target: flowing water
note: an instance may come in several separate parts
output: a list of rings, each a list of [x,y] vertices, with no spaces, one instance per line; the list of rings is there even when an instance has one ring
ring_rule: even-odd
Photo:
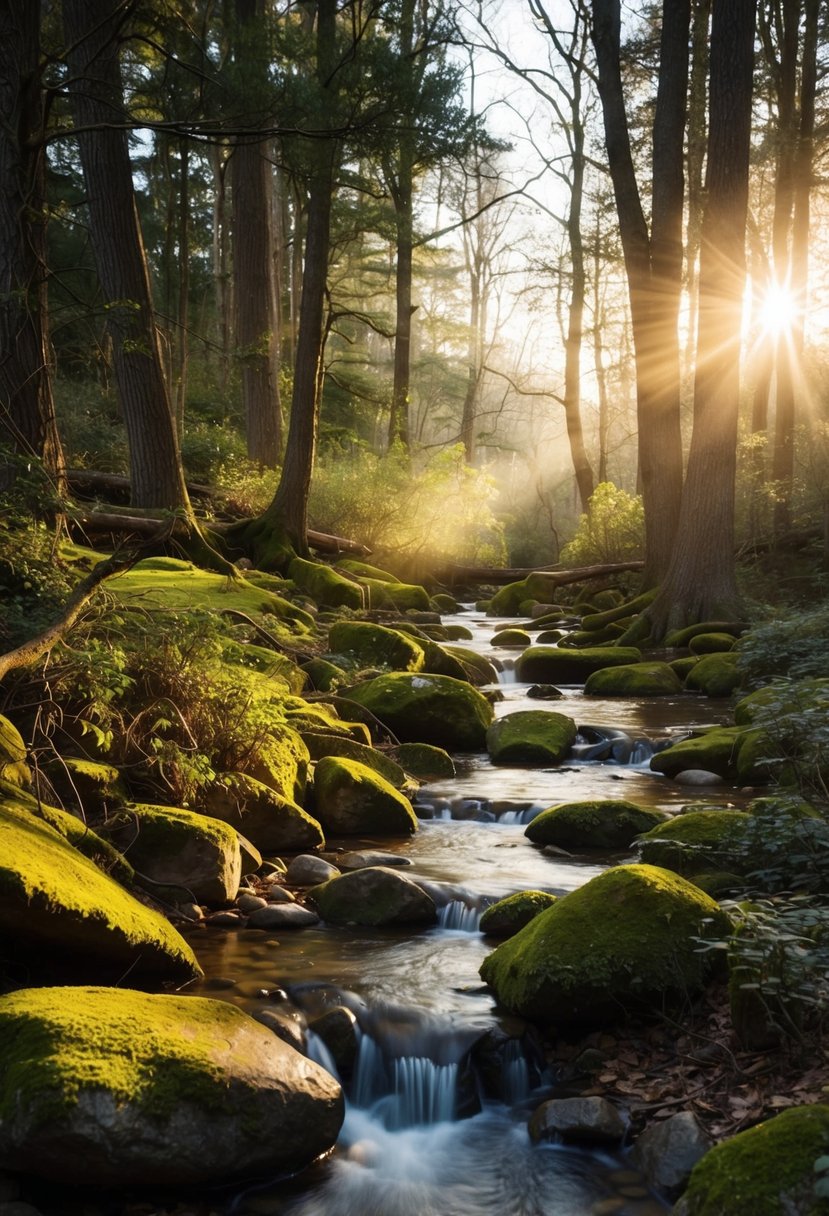
[[[424,884],[439,906],[439,925],[424,931],[319,926],[274,936],[255,931],[194,930],[192,940],[206,975],[200,991],[232,1001],[254,1014],[268,1008],[288,1020],[310,1056],[336,1074],[336,1067],[324,1044],[306,1027],[310,1019],[333,1006],[347,1006],[357,1019],[358,1055],[349,1075],[341,1078],[348,1097],[346,1121],[335,1153],[294,1180],[276,1180],[250,1188],[225,1204],[227,1216],[631,1216],[653,1216],[668,1209],[625,1163],[624,1155],[610,1156],[550,1143],[532,1144],[526,1126],[529,1111],[556,1090],[531,1027],[496,1015],[491,995],[479,980],[478,968],[492,946],[478,933],[479,916],[490,903],[517,890],[536,888],[564,895],[629,854],[586,859],[545,855],[523,837],[527,821],[546,807],[563,800],[622,797],[653,807],[673,809],[693,797],[649,770],[652,753],[690,728],[729,720],[726,705],[687,696],[642,702],[585,698],[580,688],[563,688],[562,700],[536,701],[514,677],[515,651],[493,649],[489,638],[510,623],[469,611],[444,621],[466,624],[474,637],[463,644],[496,660],[502,668],[496,715],[523,709],[550,709],[574,717],[581,730],[570,761],[552,768],[495,767],[484,754],[457,758],[457,777],[423,786],[415,802],[422,829],[413,839],[330,841],[330,848],[374,847],[406,855],[406,874]]]

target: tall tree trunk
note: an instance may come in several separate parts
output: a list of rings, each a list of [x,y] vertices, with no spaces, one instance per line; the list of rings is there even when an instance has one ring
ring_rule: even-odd
[[[572,178],[570,189],[567,229],[572,277],[565,348],[564,410],[569,444],[582,513],[587,513],[594,488],[593,472],[585,447],[581,413],[581,357],[582,351],[586,281],[584,247],[581,226],[585,166],[583,121],[581,116],[580,81],[574,77],[575,92],[572,101]]]
[[[410,359],[412,320],[413,220],[413,171],[410,141],[404,133],[401,137],[401,146],[394,200],[396,223],[396,270],[395,281],[396,315],[393,366],[393,384],[389,428],[389,443],[401,442],[405,447],[409,447]]]
[[[189,141],[183,137],[180,142],[180,155],[178,237],[178,274],[179,286],[177,306],[177,364],[175,418],[177,435],[180,444],[183,434],[189,363],[190,226],[190,168]]]
[[[9,0],[0,11],[0,180],[0,442],[24,462],[39,461],[58,492],[65,489],[63,459],[55,421],[48,332],[46,249],[45,149],[43,138],[43,103],[39,58],[40,36],[40,6],[27,0]],[[20,469],[16,459],[5,460],[0,452],[0,492],[13,487]]]
[[[273,170],[268,155],[268,143],[252,134],[237,141],[231,158],[232,190],[233,258],[236,354],[240,362],[248,458],[262,466],[275,467],[279,460],[281,440],[273,244]],[[267,83],[268,64],[256,45],[263,35],[264,0],[235,0],[237,59],[244,62],[246,72],[253,73],[260,88]]]
[[[709,35],[712,0],[696,0],[692,7],[687,146],[688,209],[686,239],[686,282],[690,322],[688,329],[684,359],[686,373],[693,367],[696,347],[697,285],[697,267],[704,202],[703,180],[707,129],[707,82],[709,62]]]
[[[476,421],[481,370],[481,285],[479,275],[473,271],[470,275],[470,293],[467,348],[467,380],[462,412],[460,432],[460,440],[464,448],[465,461],[470,467],[474,464],[476,452]]]
[[[265,513],[264,521],[282,531],[297,552],[307,554],[307,507],[316,448],[322,380],[322,363],[325,335],[324,314],[327,279],[336,142],[333,137],[321,137],[311,143],[310,153],[313,166],[308,199],[305,251],[290,423],[281,478],[273,500]],[[317,0],[317,75],[323,102],[331,85],[335,58],[336,0]]]
[[[667,630],[710,619],[734,619],[739,612],[734,553],[734,499],[740,371],[741,320],[745,280],[745,248],[756,0],[714,0],[711,46],[710,124],[706,183],[707,201],[703,223],[699,291],[699,339],[694,401],[694,426],[674,557],[659,595],[646,614],[654,639],[661,640]]]
[[[133,505],[190,511],[170,401],[162,366],[146,261],[134,194],[126,128],[119,125],[123,120],[123,96],[118,50],[121,23],[127,10],[120,0],[64,0],[63,13],[72,106],[87,192],[92,244],[107,310],[108,328],[113,344],[113,359],[129,446]]]
[[[635,176],[620,70],[620,0],[593,0],[594,36],[609,166],[613,183],[628,282],[636,365],[640,473],[645,510],[646,548],[645,585],[657,585],[669,566],[679,514],[682,483],[682,454],[679,415],[679,341],[677,329],[678,302],[681,283],[682,164],[687,88],[690,0],[663,0],[660,72],[653,140],[653,226],[651,243]]]
[[[212,236],[212,269],[220,366],[220,384],[223,394],[228,393],[230,374],[230,314],[227,246],[226,179],[227,163],[222,145],[217,143],[211,149],[211,164],[213,181]]]

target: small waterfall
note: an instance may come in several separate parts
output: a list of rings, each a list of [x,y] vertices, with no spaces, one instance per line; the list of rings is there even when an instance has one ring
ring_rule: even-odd
[[[441,928],[448,930],[467,932],[475,932],[479,931],[480,918],[483,910],[481,906],[471,905],[460,899],[452,899],[438,909],[438,923]]]
[[[611,763],[629,767],[647,767],[652,756],[664,745],[643,737],[632,737],[624,731],[616,729],[579,725],[577,737],[572,749],[572,759],[583,762]]]
[[[340,1080],[339,1072],[331,1052],[321,1037],[309,1028],[306,1032],[306,1042],[305,1053],[309,1059],[318,1064],[335,1078]]]
[[[511,685],[517,683],[517,673],[514,658],[501,659],[501,665],[498,671],[498,681],[499,685]]]
[[[426,1125],[454,1120],[457,1112],[458,1088],[461,1056],[442,1062],[423,1054],[394,1054],[391,1044],[382,1045],[372,1034],[363,1031],[360,1036],[359,1050],[352,1090],[352,1102],[356,1108],[368,1109],[390,1130]],[[414,1041],[412,1047],[414,1053],[421,1045]]]
[[[502,1084],[503,1100],[509,1105],[514,1105],[525,1100],[529,1095],[533,1087],[529,1062],[522,1041],[517,1038],[511,1038],[504,1045],[502,1056]]]

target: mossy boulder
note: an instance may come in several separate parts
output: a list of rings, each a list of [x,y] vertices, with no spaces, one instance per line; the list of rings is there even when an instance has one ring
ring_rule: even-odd
[[[829,1199],[815,1190],[817,1178],[825,1178],[826,1170],[816,1173],[815,1164],[829,1154],[829,1104],[818,1104],[790,1108],[714,1147],[694,1167],[685,1193],[675,1209],[678,1216],[725,1216],[732,1213],[754,1216],[824,1216],[829,1210]]]
[[[294,558],[288,568],[288,575],[295,584],[304,591],[321,607],[346,607],[354,609],[361,609],[367,606],[367,592],[352,578],[348,577],[329,566],[299,558]]]
[[[361,721],[349,721],[341,719],[335,707],[327,703],[308,704],[297,700],[294,704],[286,704],[285,714],[288,724],[301,737],[307,732],[319,732],[336,735],[367,745],[371,744],[371,733],[367,725]]]
[[[491,645],[497,647],[513,648],[522,649],[530,645],[532,640],[529,634],[525,630],[516,628],[508,628],[495,633],[491,639]]]
[[[605,668],[639,663],[642,658],[641,652],[633,647],[599,647],[568,650],[557,647],[533,646],[523,652],[516,664],[517,678],[522,682],[565,683],[583,683],[592,673]]]
[[[419,825],[409,800],[374,770],[354,760],[329,755],[319,760],[315,767],[314,778],[314,803],[317,817],[327,833],[342,835],[351,834],[389,836],[410,835],[417,831]]]
[[[595,672],[586,679],[584,693],[589,696],[618,697],[673,696],[683,691],[680,679],[666,662],[648,661],[606,668]]]
[[[566,715],[544,710],[527,710],[505,715],[491,724],[486,733],[486,744],[490,757],[495,764],[557,764],[568,755],[577,734],[576,723]]]
[[[386,570],[352,558],[342,558],[335,564],[337,569],[355,577],[368,578],[387,583],[394,583],[398,581],[397,576]]]
[[[689,647],[692,640],[697,637],[708,634],[726,634],[731,639],[738,637],[744,632],[746,627],[744,623],[731,621],[710,621],[695,624],[670,632],[665,639],[665,646],[672,648]]]
[[[479,682],[476,668],[463,658],[459,657],[456,648],[442,645],[427,638],[419,642],[423,648],[425,657],[423,667],[423,672],[450,676],[456,679],[467,680],[473,683]]]
[[[59,1183],[103,1186],[208,1184],[252,1174],[273,1174],[300,1169],[333,1145],[343,1119],[343,1100],[338,1082],[230,1003],[202,998],[147,994],[126,989],[73,987],[21,990],[0,998],[0,1167],[30,1172]]]
[[[0,778],[19,788],[29,788],[31,781],[31,772],[26,760],[26,747],[20,732],[7,717],[0,715]]]
[[[703,984],[712,965],[709,953],[699,950],[699,938],[726,935],[731,925],[717,904],[696,887],[671,872],[644,864],[612,868],[556,902],[486,958],[479,972],[504,1007],[531,1020],[553,1025],[560,1031],[615,1024],[630,1012],[663,1007],[664,1000],[681,995],[684,999]]]
[[[322,733],[307,732],[303,737],[315,762],[326,756],[335,756],[356,761],[373,770],[396,789],[401,789],[408,784],[407,774],[398,762],[384,752],[349,739]]]
[[[204,814],[229,824],[252,842],[262,853],[274,853],[312,850],[325,844],[321,824],[301,807],[290,799],[247,774],[226,773],[218,775],[217,779],[202,792],[199,810]]]
[[[438,592],[431,597],[430,605],[436,611],[442,614],[452,614],[456,613],[460,610],[460,606],[454,596],[444,592]]]
[[[470,629],[463,625],[455,623],[452,623],[445,626],[445,632],[449,641],[459,641],[472,640],[474,635]]]
[[[692,654],[699,656],[715,653],[723,653],[730,652],[736,644],[737,638],[732,634],[720,632],[697,634],[688,641],[688,648]]]
[[[30,803],[21,792],[16,800],[18,805],[25,808],[59,832],[71,845],[111,877],[127,888],[133,887],[134,876],[133,868],[113,845],[89,827],[85,821],[73,813],[50,806],[33,798]]]
[[[0,806],[0,951],[7,959],[19,958],[48,970],[51,975],[68,973],[77,981],[116,980],[128,972],[132,983],[140,985],[192,979],[201,972],[191,948],[162,915],[148,908],[72,846],[61,833],[23,806],[5,800]]]
[[[480,929],[485,935],[505,939],[512,936],[530,922],[533,918],[556,902],[557,897],[547,892],[535,890],[528,890],[515,893],[496,902],[486,909],[480,918]]]
[[[534,843],[541,845],[551,845],[568,850],[613,850],[629,848],[637,837],[663,823],[664,815],[624,800],[592,800],[558,804],[545,810],[527,825],[524,835]]]
[[[456,773],[455,765],[450,755],[441,748],[426,744],[414,743],[404,743],[394,748],[393,755],[398,763],[406,772],[421,781],[427,781],[454,777]]]
[[[734,707],[734,718],[737,725],[749,726],[753,723],[756,715],[780,697],[780,686],[768,685],[755,690],[741,698]]]
[[[372,712],[402,742],[423,742],[458,751],[482,751],[485,745],[486,730],[493,718],[493,708],[483,695],[466,683],[447,676],[393,673],[375,678],[350,690],[349,698]]]
[[[188,895],[198,903],[225,904],[236,898],[242,874],[242,859],[239,838],[235,829],[223,821],[183,809],[134,802],[110,818],[106,825],[107,833],[116,845],[125,850],[130,863],[143,875],[154,883],[180,889],[179,902],[186,902]]]
[[[473,651],[460,646],[446,645],[442,649],[460,663],[467,681],[477,686],[481,686],[498,683],[498,672],[494,665],[484,656]]]
[[[630,617],[635,617],[640,613],[655,599],[658,589],[652,589],[632,599],[594,613],[588,612],[582,616],[582,629],[590,631],[597,631]]]
[[[307,897],[316,907],[322,919],[331,924],[342,925],[355,924],[373,926],[409,924],[434,924],[437,919],[436,907],[433,899],[418,885],[395,870],[384,867],[367,867],[339,876],[310,889]]]
[[[309,678],[312,688],[318,691],[329,692],[333,691],[349,682],[349,677],[344,668],[322,657],[317,657],[302,665],[302,669]]]
[[[682,740],[657,753],[651,760],[650,769],[672,778],[684,770],[696,769],[712,772],[726,779],[736,776],[737,758],[744,733],[741,727],[718,727],[688,739]]]
[[[267,647],[251,643],[231,642],[224,648],[222,656],[224,662],[232,662],[265,675],[271,682],[293,694],[300,694],[308,682],[308,675],[287,656]]]
[[[333,652],[354,658],[358,667],[386,667],[393,670],[417,672],[423,668],[425,660],[424,648],[412,638],[396,630],[365,621],[340,621],[333,625],[329,632],[329,646]]]
[[[671,670],[675,672],[678,677],[683,683],[690,672],[699,661],[699,656],[691,655],[672,660],[669,664]]]
[[[710,653],[703,655],[686,676],[685,685],[686,690],[703,692],[707,697],[729,697],[741,684],[741,674],[738,668],[738,656],[734,651],[726,653]]]
[[[122,805],[127,800],[127,791],[118,768],[111,764],[72,757],[61,757],[60,761],[50,765],[48,771],[50,782],[64,805],[77,806],[89,815],[105,814],[112,808]]]
[[[743,873],[752,866],[750,837],[752,828],[752,818],[741,811],[723,810],[708,810],[685,813],[655,827],[642,836],[639,845],[643,861],[688,875],[714,871],[727,871]]]
[[[267,736],[259,741],[253,756],[245,764],[246,773],[288,799],[301,802],[304,797],[310,756],[307,746],[294,724],[280,727],[270,727]]]
[[[573,649],[594,648],[599,646],[612,645],[623,633],[621,626],[611,624],[601,630],[591,631],[580,629],[570,631],[561,638],[559,645],[565,649]]]

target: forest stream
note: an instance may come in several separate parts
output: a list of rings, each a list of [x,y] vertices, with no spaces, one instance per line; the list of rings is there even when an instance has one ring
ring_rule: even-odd
[[[482,910],[501,897],[530,887],[564,895],[630,854],[585,859],[545,854],[524,837],[524,826],[539,810],[564,800],[621,797],[664,810],[687,802],[690,793],[649,770],[652,751],[691,728],[729,720],[725,704],[686,695],[649,701],[585,699],[579,687],[563,688],[564,698],[550,703],[530,699],[512,670],[515,651],[493,649],[490,638],[509,623],[469,609],[443,623],[465,625],[474,635],[466,645],[502,664],[496,715],[548,705],[574,718],[581,730],[571,759],[556,768],[495,767],[486,755],[456,757],[457,777],[422,786],[415,803],[422,830],[412,839],[329,840],[329,850],[371,848],[399,854],[407,875],[425,883],[439,907],[439,925],[421,932],[319,926],[272,936],[253,930],[194,929],[189,935],[206,975],[196,990],[256,1013],[270,1005],[294,1022],[308,1054],[336,1074],[336,1068],[322,1041],[304,1030],[306,1020],[333,1006],[346,1006],[357,1016],[359,1049],[351,1075],[341,1078],[348,1097],[347,1117],[334,1155],[292,1180],[273,1180],[220,1199],[223,1216],[561,1216],[654,1216],[669,1209],[620,1155],[592,1152],[547,1142],[534,1145],[527,1132],[527,1116],[544,1098],[565,1092],[545,1065],[540,1041],[525,1023],[498,1014],[477,970],[493,945],[477,929]]]

